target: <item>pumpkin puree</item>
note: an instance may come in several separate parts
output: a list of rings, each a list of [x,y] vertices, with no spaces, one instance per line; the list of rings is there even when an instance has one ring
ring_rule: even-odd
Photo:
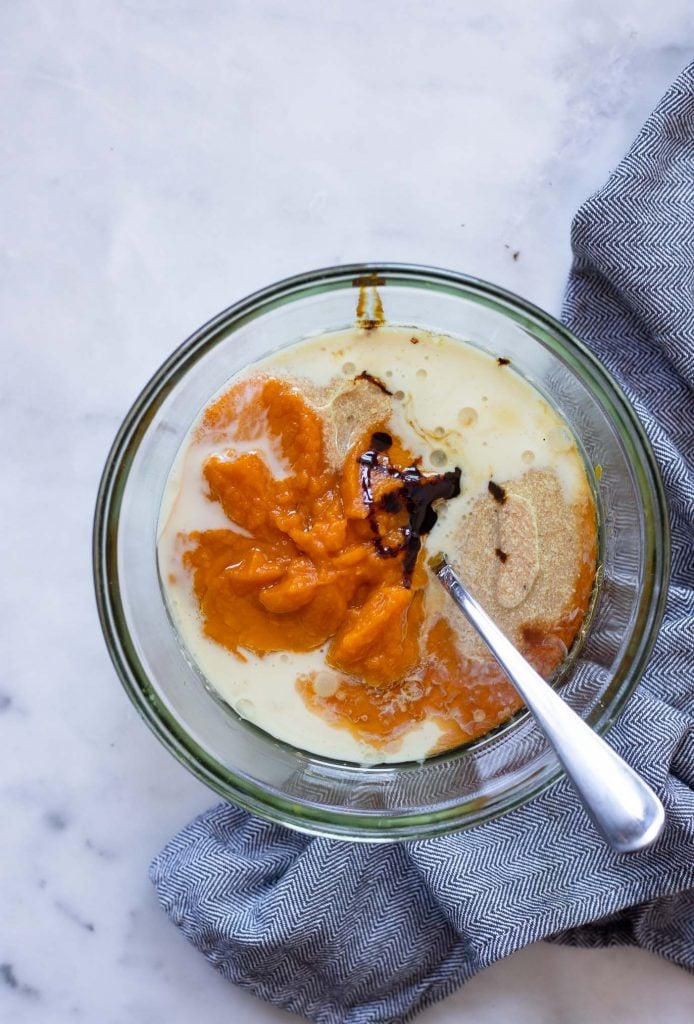
[[[206,635],[245,661],[244,650],[261,656],[272,651],[306,651],[324,646],[328,671],[299,678],[296,688],[311,709],[367,742],[385,747],[422,719],[434,719],[443,732],[437,749],[445,749],[486,733],[522,706],[518,695],[494,662],[461,656],[446,618],[426,619],[424,595],[428,577],[421,552],[410,580],[403,575],[403,552],[384,557],[383,546],[397,549],[407,517],[397,502],[382,499],[400,484],[383,466],[401,471],[418,463],[396,436],[369,483],[378,511],[379,554],[363,493],[360,460],[374,431],[386,430],[385,423],[373,424],[348,452],[341,467],[328,464],[322,418],[291,383],[270,377],[244,380],[208,407],[196,440],[214,442],[226,452],[208,457],[203,468],[210,499],[221,504],[231,528],[189,533],[183,562],[191,573]],[[575,618],[545,630],[528,630],[523,652],[542,674],[549,675],[561,661],[578,628]],[[282,464],[287,475],[274,475],[262,455],[247,448],[259,440]]]

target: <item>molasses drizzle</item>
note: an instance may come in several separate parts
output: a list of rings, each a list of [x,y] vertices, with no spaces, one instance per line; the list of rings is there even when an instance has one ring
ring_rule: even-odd
[[[441,474],[423,475],[416,464],[401,470],[392,465],[386,453],[393,443],[389,433],[378,431],[371,436],[371,447],[359,457],[361,491],[367,510],[367,518],[374,536],[373,541],[376,552],[380,557],[389,558],[403,554],[403,586],[410,588],[417,557],[422,545],[421,537],[430,532],[439,517],[432,504],[438,500],[448,500],[460,495],[461,468]],[[393,514],[404,510],[408,519],[400,529],[402,540],[396,546],[384,543],[377,515],[380,510]],[[375,470],[399,482],[400,486],[387,492],[379,501],[375,501],[372,485],[372,475]]]

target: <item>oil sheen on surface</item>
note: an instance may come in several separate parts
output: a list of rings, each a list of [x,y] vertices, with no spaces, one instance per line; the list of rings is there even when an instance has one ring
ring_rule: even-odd
[[[190,432],[172,472],[162,508],[158,557],[166,596],[182,641],[206,678],[239,713],[288,743],[328,756],[365,763],[418,759],[476,738],[509,718],[521,706],[518,697],[481,643],[450,607],[426,566],[426,548],[443,549],[505,632],[546,677],[561,663],[583,622],[595,575],[595,512],[583,462],[570,432],[554,410],[508,364],[463,343],[423,331],[371,325],[325,336],[290,346],[240,374],[212,400]]]

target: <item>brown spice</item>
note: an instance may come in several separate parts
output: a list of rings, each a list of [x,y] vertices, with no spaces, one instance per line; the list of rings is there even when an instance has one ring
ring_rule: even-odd
[[[513,481],[503,482],[508,502],[503,507],[486,495],[480,497],[461,524],[458,541],[449,552],[452,561],[458,568],[463,582],[507,636],[520,648],[562,644],[569,647],[580,626],[589,602],[595,573],[596,555],[595,509],[587,481],[570,504],[565,500],[558,477],[552,471],[531,469]],[[525,596],[518,603],[507,601],[501,585],[512,566],[522,561],[537,552],[537,571],[528,572]],[[526,518],[527,536],[508,530],[505,543],[500,537],[500,517],[517,505],[519,512],[525,502],[532,510],[532,517]],[[489,652],[462,618],[456,626],[462,652],[469,657],[487,658]],[[498,557],[497,548],[508,555],[506,563]]]

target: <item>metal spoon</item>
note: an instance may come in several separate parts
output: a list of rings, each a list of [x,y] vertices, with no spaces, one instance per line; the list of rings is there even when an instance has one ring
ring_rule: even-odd
[[[665,817],[663,806],[654,792],[562,699],[530,665],[465,588],[443,553],[430,560],[430,566],[455,602],[484,641],[521,696],[555,751],[566,773],[594,824],[610,846],[621,853],[639,850],[653,843],[663,828]]]

